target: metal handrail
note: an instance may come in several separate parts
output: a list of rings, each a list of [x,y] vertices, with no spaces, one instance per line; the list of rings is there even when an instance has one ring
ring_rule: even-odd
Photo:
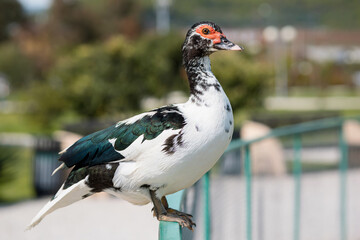
[[[271,131],[263,136],[246,141],[238,139],[231,142],[225,152],[226,153],[244,148],[246,189],[246,236],[247,240],[252,240],[252,193],[252,175],[250,145],[268,138],[288,136],[293,136],[294,161],[293,172],[295,180],[295,193],[294,202],[295,206],[300,206],[301,188],[301,174],[302,170],[300,153],[302,145],[301,138],[301,134],[328,129],[339,129],[339,147],[341,150],[341,159],[339,164],[340,176],[340,189],[341,194],[340,199],[340,239],[343,240],[347,239],[346,218],[346,174],[348,166],[347,145],[344,137],[343,128],[344,121],[349,120],[355,120],[360,121],[360,116],[353,116],[351,117],[342,117],[322,119],[278,128]],[[204,184],[203,188],[204,196],[204,206],[205,230],[204,239],[210,240],[211,236],[210,225],[210,208],[209,204],[210,194],[209,180],[210,170],[203,178]],[[181,229],[177,223],[160,223],[159,236],[160,240],[170,239],[181,240]],[[294,232],[293,239],[296,240],[300,239],[300,207],[294,208]],[[164,228],[172,227],[176,226],[174,231],[169,235],[164,235]],[[179,199],[183,199],[184,190],[181,194],[176,196]],[[178,232],[177,236],[172,238],[174,232]],[[180,209],[181,202],[177,205]],[[174,207],[170,202],[170,207]]]
[[[170,222],[160,221],[159,228],[159,239],[174,240],[181,240],[182,236],[181,228],[180,227],[178,223],[174,222]],[[172,208],[176,210],[180,210],[181,204],[185,194],[185,190],[182,190],[167,196],[167,200],[169,205]]]
[[[249,140],[244,141],[240,139],[233,140],[229,145],[225,152],[226,153],[240,148],[265,139],[275,137],[279,137],[306,133],[311,132],[323,130],[327,129],[336,128],[342,125],[345,120],[355,120],[360,121],[360,116],[354,116],[350,117],[345,117],[331,118],[323,119],[297,124],[287,126],[274,129],[267,134],[263,136]]]

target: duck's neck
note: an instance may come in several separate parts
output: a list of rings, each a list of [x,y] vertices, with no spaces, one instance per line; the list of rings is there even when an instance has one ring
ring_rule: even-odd
[[[205,96],[212,88],[221,93],[222,89],[218,81],[212,72],[211,67],[210,60],[208,56],[204,56],[202,57],[195,57],[189,60],[184,63],[185,68],[188,78],[190,88],[190,92],[191,96],[190,97],[191,101],[199,103],[205,102],[204,101]]]

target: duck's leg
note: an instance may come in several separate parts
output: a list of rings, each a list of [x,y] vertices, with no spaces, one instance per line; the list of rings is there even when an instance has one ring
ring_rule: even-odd
[[[165,196],[163,196],[161,200],[161,201],[163,205],[167,211],[167,212],[174,213],[181,216],[185,216],[189,218],[191,219],[189,220],[193,220],[190,218],[194,217],[190,214],[188,214],[171,208],[169,208],[167,200]],[[195,222],[194,225],[195,226],[196,226]]]
[[[163,221],[178,222],[182,227],[186,227],[191,230],[193,230],[193,226],[196,226],[194,222],[192,221],[191,216],[191,215],[186,214],[173,209],[169,208],[166,200],[164,197],[160,200],[156,195],[156,192],[152,190],[149,190],[150,192],[151,199],[154,205],[154,211],[155,215],[159,221]],[[165,207],[164,205],[163,203],[165,203]]]

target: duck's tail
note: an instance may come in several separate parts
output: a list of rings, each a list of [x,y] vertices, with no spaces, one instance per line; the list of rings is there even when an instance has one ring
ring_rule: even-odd
[[[27,228],[28,230],[34,227],[47,215],[59,208],[61,208],[83,199],[93,194],[90,190],[91,190],[85,183],[86,179],[82,179],[82,180],[64,189],[64,185],[62,185],[58,192],[55,195],[39,212],[32,220],[30,224]]]

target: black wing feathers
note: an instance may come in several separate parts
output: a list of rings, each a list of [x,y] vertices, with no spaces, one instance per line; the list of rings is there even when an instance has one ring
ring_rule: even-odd
[[[149,114],[139,119],[135,123],[128,124],[124,121],[119,125],[115,125],[87,136],[79,140],[70,147],[61,155],[59,160],[64,162],[68,168],[76,165],[77,168],[85,166],[91,166],[123,159],[125,157],[118,152],[125,149],[133,143],[138,137],[143,136],[142,142],[154,139],[161,134],[164,130],[171,129],[181,129],[185,124],[185,120],[178,108],[175,106],[166,106],[149,112]],[[109,141],[115,139],[114,147]]]

